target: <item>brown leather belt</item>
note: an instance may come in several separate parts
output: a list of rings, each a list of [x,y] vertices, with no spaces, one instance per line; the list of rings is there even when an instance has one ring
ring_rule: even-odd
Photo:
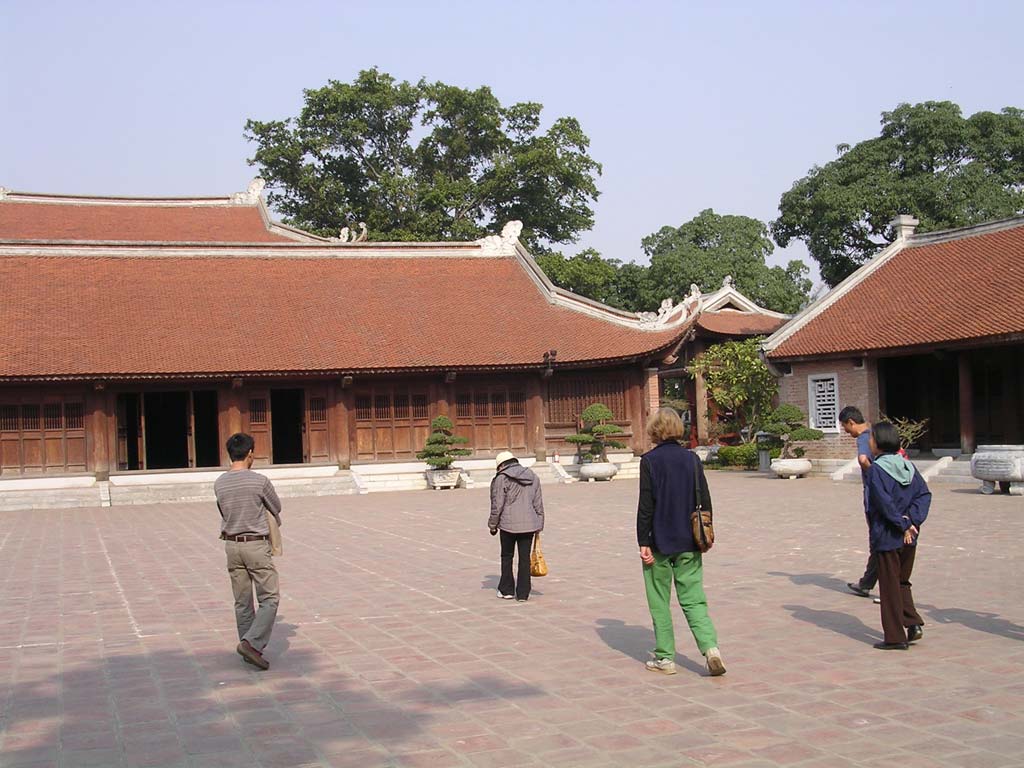
[[[240,542],[261,541],[269,539],[269,535],[238,535],[234,536],[221,533],[221,538],[227,541]]]

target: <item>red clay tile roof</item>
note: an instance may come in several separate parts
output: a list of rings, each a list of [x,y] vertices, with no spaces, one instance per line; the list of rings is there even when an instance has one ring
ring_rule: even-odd
[[[1024,223],[1005,229],[971,234],[939,242],[911,243],[779,344],[768,356],[777,359],[868,351],[923,345],[934,345],[1024,333]]]
[[[766,336],[777,330],[786,323],[787,319],[754,313],[730,311],[708,311],[701,314],[697,322],[697,327],[716,334],[736,336]]]
[[[156,374],[236,374],[268,372],[539,366],[544,352],[556,348],[558,364],[634,358],[668,347],[688,330],[688,325],[655,332],[626,327],[551,303],[515,257],[332,258],[40,256],[0,256],[0,326],[5,340],[0,345],[0,377],[91,377]]]
[[[295,242],[292,238],[269,231],[257,205],[205,204],[187,205],[75,203],[73,198],[56,202],[28,202],[17,200],[0,201],[0,236],[7,240],[86,241],[116,241],[213,243]]]

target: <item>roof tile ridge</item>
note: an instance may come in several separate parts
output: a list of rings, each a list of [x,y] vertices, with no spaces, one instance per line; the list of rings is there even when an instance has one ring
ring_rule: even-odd
[[[771,335],[762,343],[761,348],[765,353],[769,354],[807,325],[812,320],[819,316],[899,253],[906,247],[907,240],[902,238],[894,241],[865,264],[856,270],[826,294],[795,315],[791,320]]]
[[[956,228],[922,233],[916,233],[910,236],[907,243],[908,247],[918,247],[963,239],[990,234],[1020,227],[1024,227],[1024,214],[994,221],[990,221]]]

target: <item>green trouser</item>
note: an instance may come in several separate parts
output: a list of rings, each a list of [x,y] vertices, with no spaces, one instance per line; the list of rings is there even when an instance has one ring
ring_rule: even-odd
[[[655,656],[659,659],[675,659],[675,641],[670,601],[673,581],[675,582],[678,601],[702,656],[709,649],[717,646],[717,634],[707,612],[707,602],[703,587],[702,572],[702,555],[698,552],[683,553],[670,557],[654,551],[655,564],[643,566],[647,600],[652,617],[656,643]]]

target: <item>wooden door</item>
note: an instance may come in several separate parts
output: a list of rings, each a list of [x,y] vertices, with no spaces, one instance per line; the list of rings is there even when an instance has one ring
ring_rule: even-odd
[[[303,440],[304,462],[309,463],[327,463],[329,459],[329,448],[330,444],[327,402],[327,385],[319,385],[306,387],[305,396],[305,406],[303,430]]]
[[[270,464],[272,460],[271,444],[272,416],[270,412],[270,396],[269,389],[251,389],[243,399],[246,410],[246,431],[254,438],[254,466],[265,466]]]

